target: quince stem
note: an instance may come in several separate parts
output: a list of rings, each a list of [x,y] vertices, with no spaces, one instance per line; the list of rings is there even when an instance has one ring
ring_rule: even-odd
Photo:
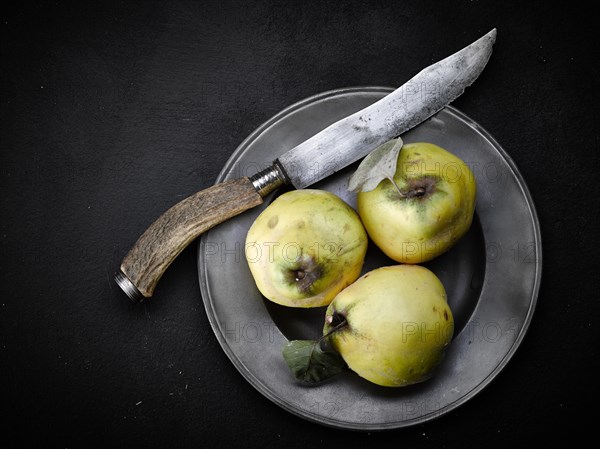
[[[406,196],[408,195],[401,191],[399,187],[393,178],[394,177],[388,177],[388,178],[396,189],[398,193],[401,198],[406,198]]]
[[[319,339],[317,343],[319,343],[330,336],[335,332],[344,327],[348,325],[346,318],[342,316],[342,321],[341,321],[337,324],[330,330]],[[338,317],[340,316],[342,315],[338,315]]]

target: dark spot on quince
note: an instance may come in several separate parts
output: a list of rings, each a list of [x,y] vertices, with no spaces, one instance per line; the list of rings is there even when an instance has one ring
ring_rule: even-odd
[[[268,220],[267,225],[270,229],[271,229],[275,228],[278,223],[278,217],[279,216],[275,215]]]

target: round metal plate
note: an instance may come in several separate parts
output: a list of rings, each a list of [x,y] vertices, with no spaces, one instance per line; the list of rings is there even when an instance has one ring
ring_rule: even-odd
[[[199,280],[207,315],[219,342],[234,365],[252,386],[283,409],[309,420],[333,427],[366,431],[401,428],[437,418],[461,405],[488,385],[507,363],[523,339],[534,311],[541,278],[541,246],[539,222],[526,184],[509,156],[483,128],[453,107],[448,107],[401,137],[406,142],[427,141],[442,146],[464,160],[475,174],[477,185],[476,217],[470,230],[450,251],[425,265],[437,274],[447,290],[449,303],[455,315],[455,335],[444,360],[433,378],[420,384],[401,388],[384,388],[370,383],[349,371],[316,386],[307,386],[294,380],[282,356],[282,349],[289,339],[312,339],[320,337],[325,309],[294,309],[278,306],[264,299],[256,288],[244,256],[246,231],[276,193],[262,205],[216,227],[201,237],[198,254]],[[371,104],[394,89],[381,87],[361,87],[331,91],[305,99],[283,110],[254,131],[235,151],[221,172],[218,181],[252,175],[270,165],[274,159],[332,123]],[[346,190],[348,178],[356,168],[355,164],[310,187],[332,191],[355,208],[355,195]],[[363,271],[395,263],[383,255],[371,241]]]

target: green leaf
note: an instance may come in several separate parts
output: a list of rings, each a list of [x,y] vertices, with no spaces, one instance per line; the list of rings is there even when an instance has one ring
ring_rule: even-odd
[[[298,380],[310,383],[316,383],[332,377],[341,372],[346,368],[346,364],[341,356],[332,349],[327,347],[323,349],[321,344],[321,340],[292,340],[283,348],[283,356],[295,377]]]
[[[395,185],[393,178],[396,170],[398,157],[403,144],[402,139],[398,137],[383,144],[378,147],[365,157],[349,181],[348,190],[355,192],[366,192],[375,189],[381,181],[387,178]]]

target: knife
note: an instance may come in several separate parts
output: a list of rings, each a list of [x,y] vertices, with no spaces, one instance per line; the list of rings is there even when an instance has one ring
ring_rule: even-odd
[[[400,87],[371,105],[334,123],[276,159],[270,167],[251,176],[223,182],[196,193],[176,204],[161,215],[140,237],[124,258],[115,277],[116,282],[131,300],[138,302],[151,297],[159,280],[168,267],[184,248],[205,231],[245,211],[261,204],[266,196],[284,184],[290,184],[298,190],[309,186],[358,160],[383,143],[402,134],[432,116],[462,94],[478,77],[489,60],[496,37],[495,28],[463,49],[424,69]]]

